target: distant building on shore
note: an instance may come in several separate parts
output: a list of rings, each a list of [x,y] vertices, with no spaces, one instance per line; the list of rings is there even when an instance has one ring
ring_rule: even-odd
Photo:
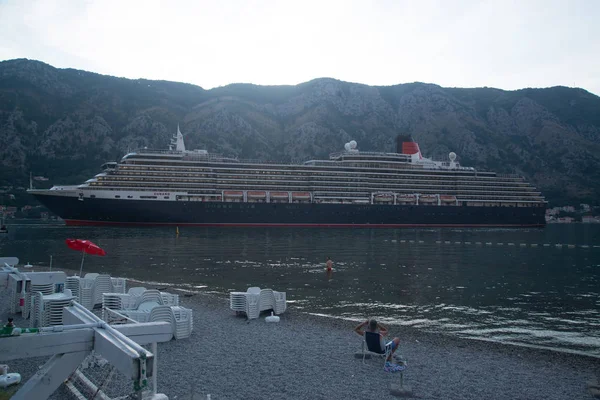
[[[600,217],[596,216],[582,216],[582,223],[600,223]]]
[[[556,222],[559,223],[572,223],[574,222],[574,218],[570,217],[559,217],[561,218],[557,218]]]

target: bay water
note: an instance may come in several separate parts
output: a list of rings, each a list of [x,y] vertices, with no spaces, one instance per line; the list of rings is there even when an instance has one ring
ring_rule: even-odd
[[[22,264],[47,265],[52,254],[54,268],[79,269],[82,255],[66,247],[65,238],[90,239],[108,252],[105,257],[85,256],[84,272],[98,272],[148,282],[147,287],[174,284],[188,291],[208,291],[224,296],[230,291],[241,291],[252,285],[286,292],[290,306],[310,313],[352,320],[374,317],[386,322],[442,334],[600,356],[600,226],[591,224],[557,224],[538,229],[369,229],[211,228],[180,227],[178,236],[174,227],[128,228],[68,227],[63,225],[9,224],[9,234],[0,238],[0,256],[17,256]],[[327,256],[334,261],[333,271],[329,273],[324,269]]]

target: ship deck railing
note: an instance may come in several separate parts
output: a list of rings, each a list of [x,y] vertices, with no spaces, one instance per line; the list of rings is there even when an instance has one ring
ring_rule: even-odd
[[[139,149],[127,154],[124,158],[130,155],[142,156],[145,154],[151,155],[156,154],[185,156],[188,160],[198,160],[234,162],[241,164],[257,164],[280,165],[305,165],[312,162],[324,162],[328,163],[335,162],[335,159],[347,155],[361,155],[383,157],[391,157],[397,159],[410,159],[410,155],[395,153],[373,152],[364,151],[358,152],[335,152],[329,154],[329,160],[319,160],[311,159],[286,161],[278,160],[240,159],[236,157],[229,157],[216,153],[197,153],[193,151],[187,151],[183,152],[174,150]],[[476,169],[472,167],[462,167],[457,161],[457,171],[472,171],[476,173],[494,173],[494,171],[489,171],[481,169]],[[523,177],[517,174],[496,173],[497,178],[523,179]],[[431,160],[445,167],[443,169],[449,169],[450,163],[447,161],[437,160]],[[414,167],[421,168],[424,165],[415,164]],[[385,161],[375,159],[372,161],[383,162]]]

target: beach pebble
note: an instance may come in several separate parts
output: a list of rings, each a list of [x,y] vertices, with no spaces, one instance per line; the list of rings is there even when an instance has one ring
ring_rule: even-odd
[[[411,387],[407,385],[401,385],[398,383],[391,383],[390,386],[390,394],[397,397],[413,397],[413,391]]]
[[[390,325],[390,335],[401,338],[400,352],[411,361],[411,368],[404,372],[404,381],[410,380],[410,386],[398,391],[401,376],[384,372],[381,358],[368,355],[369,359],[362,363],[361,340],[353,331],[355,322],[305,314],[291,302],[276,329],[261,318],[247,324],[246,318],[238,317],[229,308],[229,299],[225,296],[200,293],[192,297],[180,297],[181,306],[194,309],[194,330],[190,338],[158,344],[158,392],[166,394],[171,400],[189,398],[191,393],[203,400],[210,394],[213,400],[240,399],[338,399],[416,397],[420,399],[469,400],[500,400],[513,399],[546,400],[583,399],[592,397],[599,398],[597,386],[582,384],[592,377],[600,375],[600,366],[595,358],[562,353],[462,339],[435,333],[428,333],[411,327]],[[47,361],[48,357],[8,361],[10,371],[21,373],[24,383]],[[132,381],[116,373],[104,388],[110,398],[132,393]],[[83,371],[87,377],[97,384],[103,384],[109,376],[111,365],[95,365]],[[0,288],[0,323],[6,321],[9,306],[7,291]],[[62,385],[52,396],[50,400],[75,400]],[[14,321],[19,326],[28,326],[18,315]]]

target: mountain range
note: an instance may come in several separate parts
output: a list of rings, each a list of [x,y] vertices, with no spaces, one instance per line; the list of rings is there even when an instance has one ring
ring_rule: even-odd
[[[48,177],[51,184],[79,184],[97,174],[102,163],[119,159],[130,150],[143,147],[166,149],[179,124],[189,150],[196,148],[241,158],[288,162],[327,157],[329,153],[342,150],[346,141],[357,140],[359,151],[395,151],[397,134],[411,134],[425,156],[446,161],[450,152],[455,152],[462,166],[523,175],[541,190],[551,204],[598,203],[600,192],[600,98],[582,89],[562,87],[508,91],[491,88],[445,88],[434,84],[414,83],[385,86],[371,86],[323,78],[292,86],[261,86],[249,84],[233,84],[208,90],[194,85],[176,82],[118,78],[74,69],[57,69],[37,60],[18,59],[0,62],[0,186],[28,186],[29,174]]]

